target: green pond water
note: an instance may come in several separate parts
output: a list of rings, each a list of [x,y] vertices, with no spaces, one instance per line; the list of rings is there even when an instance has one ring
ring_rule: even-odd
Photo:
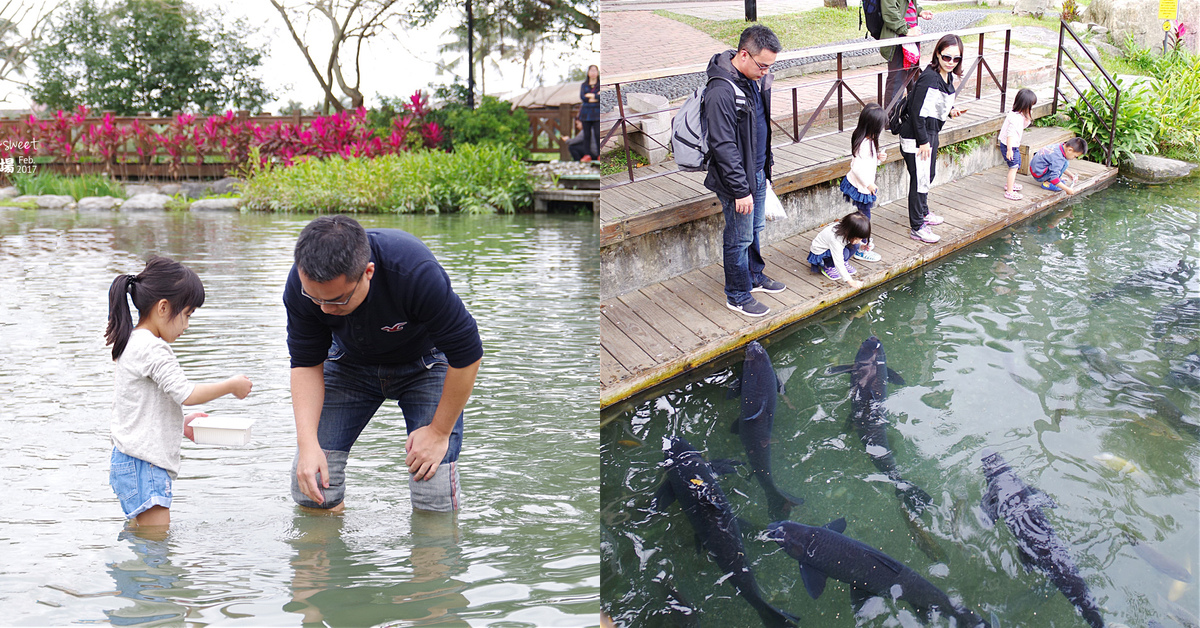
[[[1046,512],[1111,625],[1195,626],[1200,602],[1195,576],[1200,568],[1200,441],[1200,391],[1172,381],[1169,370],[1200,347],[1196,318],[1155,320],[1166,306],[1200,296],[1200,276],[1186,272],[1183,281],[1138,281],[1107,302],[1089,297],[1144,269],[1200,261],[1200,177],[1155,188],[1121,183],[1009,230],[893,283],[865,293],[821,319],[793,326],[763,341],[785,386],[774,419],[772,459],[775,484],[806,501],[789,518],[815,526],[846,517],[846,534],[881,549],[993,623],[1005,627],[1076,627],[1086,623],[1039,571],[1026,572],[1006,525],[985,526],[978,505],[985,489],[979,454],[987,446],[1001,453],[1021,478],[1051,496],[1059,506]],[[761,621],[713,561],[697,547],[692,528],[678,504],[652,513],[649,501],[662,480],[662,437],[682,435],[708,459],[746,459],[741,442],[729,429],[739,415],[739,400],[727,393],[742,369],[740,352],[603,413],[601,435],[601,604],[621,626],[761,626]],[[746,556],[767,602],[802,617],[801,626],[920,626],[909,604],[876,598],[856,617],[846,584],[832,580],[816,601],[806,593],[796,561],[761,533],[770,520],[760,484],[744,468],[719,480],[735,513],[742,518]],[[851,363],[860,344],[873,334],[882,340],[888,363],[907,383],[890,385],[886,403],[896,461],[903,475],[933,496],[933,505],[911,526],[891,483],[873,466],[848,420],[850,377],[823,375],[828,366]],[[1130,461],[1137,468],[1113,469],[1104,454]],[[1108,361],[1084,360],[1086,347],[1102,349]]]
[[[295,239],[309,216],[36,212],[0,209],[0,461],[8,498],[0,518],[0,624],[22,626],[111,625],[366,626],[583,626],[596,624],[599,610],[597,392],[598,364],[598,229],[591,216],[363,216],[363,226],[404,228],[423,239],[441,261],[481,330],[486,354],[468,411],[460,471],[464,503],[458,516],[411,513],[404,463],[404,422],[394,403],[383,407],[355,445],[347,472],[347,510],[341,518],[300,515],[287,488],[295,442],[290,400],[282,291]],[[254,417],[253,442],[242,449],[198,446],[186,441],[167,538],[144,538],[125,531],[120,507],[107,483],[112,366],[104,340],[108,286],[117,273],[139,272],[149,254],[175,257],[199,272],[208,296],[173,349],[193,381],[214,381],[241,372],[254,381],[254,391],[244,402],[228,396],[201,407],[210,413]]]

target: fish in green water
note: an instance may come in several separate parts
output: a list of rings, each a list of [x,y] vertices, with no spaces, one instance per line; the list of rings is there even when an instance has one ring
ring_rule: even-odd
[[[945,562],[945,554],[933,536],[924,526],[920,519],[907,509],[902,507],[903,518],[909,530],[910,537],[921,551],[933,561],[938,563]]]
[[[1115,455],[1108,453],[1101,453],[1093,456],[1093,459],[1099,462],[1110,469],[1120,474],[1140,479],[1147,477],[1137,464]]]
[[[1160,572],[1170,577],[1185,587],[1193,580],[1192,574],[1184,567],[1148,545],[1127,532],[1123,532],[1123,535],[1137,555]]]

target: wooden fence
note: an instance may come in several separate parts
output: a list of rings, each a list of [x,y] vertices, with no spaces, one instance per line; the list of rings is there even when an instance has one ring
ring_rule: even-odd
[[[571,159],[566,142],[575,135],[574,120],[580,108],[578,103],[564,103],[555,108],[525,109],[529,121],[531,138],[529,148],[532,153],[557,153],[560,159],[566,161]]]

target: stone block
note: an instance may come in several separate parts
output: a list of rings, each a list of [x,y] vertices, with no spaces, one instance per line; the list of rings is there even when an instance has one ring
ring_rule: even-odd
[[[13,200],[17,202],[32,202],[40,209],[61,209],[68,208],[74,204],[75,200],[73,197],[65,195],[25,195],[16,197]]]
[[[14,198],[21,195],[19,189],[14,186],[7,186],[9,187],[0,188],[0,199],[7,199]]]
[[[159,193],[158,186],[153,185],[135,184],[128,184],[123,186],[127,197],[131,197],[143,194],[155,194]]]
[[[211,198],[197,200],[191,203],[190,208],[191,211],[239,211],[242,199],[238,198]]]
[[[125,201],[120,207],[121,211],[157,211],[165,210],[167,203],[172,199],[169,196],[156,193],[141,193],[133,196]]]
[[[123,199],[110,196],[102,197],[86,197],[79,200],[77,207],[78,211],[110,211],[116,209],[123,203]]]
[[[211,183],[210,188],[212,194],[223,194],[240,193],[243,182],[239,179],[232,177],[226,177]]]
[[[1120,167],[1121,174],[1144,183],[1156,184],[1187,176],[1196,168],[1196,164],[1156,156],[1135,154]]]

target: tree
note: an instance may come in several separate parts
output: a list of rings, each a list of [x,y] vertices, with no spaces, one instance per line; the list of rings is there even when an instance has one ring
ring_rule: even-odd
[[[180,0],[120,0],[109,6],[97,0],[79,0],[57,19],[32,57],[40,72],[36,83],[30,86],[29,94],[40,103],[65,110],[82,105],[94,109],[111,110],[120,115],[134,115],[143,111],[164,114],[179,110],[214,112],[230,107],[256,110],[272,98],[256,74],[264,53],[242,42],[241,34],[256,32],[242,19],[227,27],[219,13],[200,11]]]
[[[24,77],[32,53],[58,4],[42,3],[25,3],[14,0],[8,0],[0,4],[0,81],[7,81],[27,87],[27,83],[15,77]],[[21,26],[24,22],[29,25],[27,34],[22,34]]]
[[[519,27],[522,31],[543,33],[561,41],[577,42],[586,35],[600,33],[598,17],[599,0],[498,0],[491,3],[493,15]],[[408,17],[409,25],[417,27],[426,26],[442,13],[458,9],[463,0],[417,0]]]
[[[360,61],[364,45],[370,39],[388,31],[391,24],[400,22],[395,10],[398,0],[270,0],[284,20],[293,39],[325,94],[323,109],[327,114],[331,109],[341,111],[346,108],[334,93],[335,85],[350,101],[350,107],[355,109],[364,105],[361,81]],[[308,42],[317,40],[319,36],[310,36],[307,31],[314,21],[318,23],[324,22],[330,28],[329,47],[323,63],[323,68],[318,66],[317,59]]]

